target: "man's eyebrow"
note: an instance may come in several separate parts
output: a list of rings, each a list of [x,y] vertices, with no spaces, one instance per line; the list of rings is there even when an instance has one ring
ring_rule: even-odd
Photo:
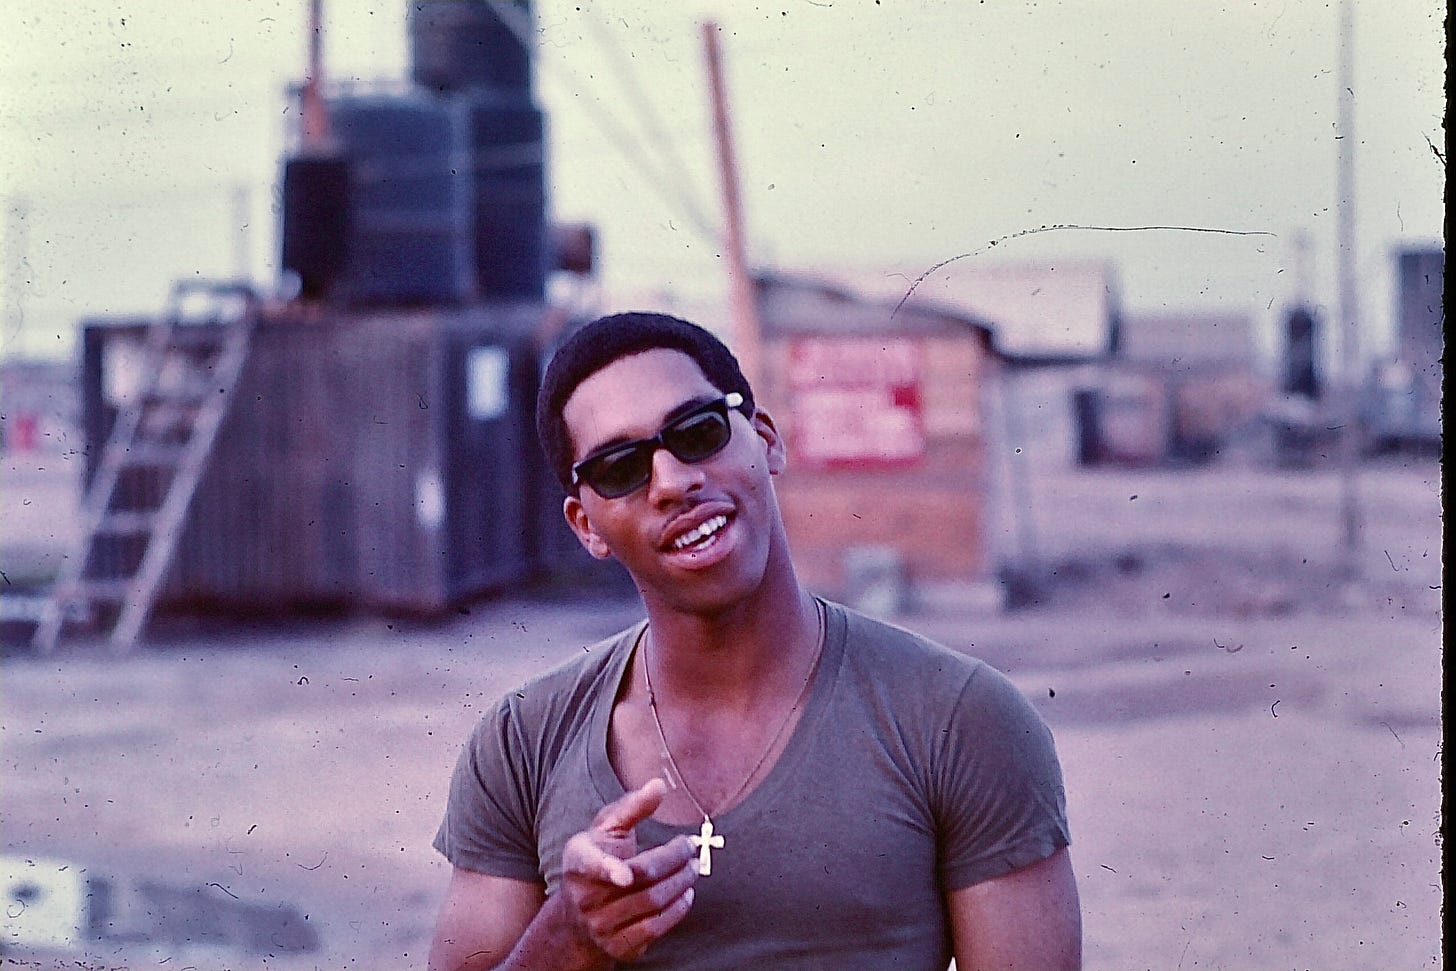
[[[721,398],[721,393],[705,393],[689,399],[667,412],[658,424],[657,431],[686,415]],[[652,437],[634,438],[620,434],[597,445],[586,452],[584,459],[626,445]]]

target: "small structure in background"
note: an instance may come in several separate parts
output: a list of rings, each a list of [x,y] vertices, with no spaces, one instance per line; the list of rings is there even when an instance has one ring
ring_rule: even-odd
[[[1285,313],[1282,327],[1277,394],[1270,399],[1263,418],[1272,432],[1273,460],[1277,465],[1294,468],[1307,468],[1314,465],[1316,456],[1335,452],[1337,442],[1323,411],[1322,400],[1326,381],[1320,367],[1320,352],[1325,322],[1318,310],[1301,297]]]
[[[1436,246],[1398,249],[1394,255],[1397,278],[1397,308],[1394,355],[1374,364],[1366,390],[1363,414],[1368,449],[1378,452],[1403,449],[1427,452],[1439,452],[1441,436],[1442,360],[1444,352],[1444,250]]]
[[[985,322],[994,331],[996,351],[1004,364],[1005,378],[1002,388],[1007,436],[1012,448],[1039,459],[1047,455],[1070,456],[1076,452],[1075,390],[1097,383],[1101,366],[1120,346],[1122,323],[1121,288],[1115,267],[1107,261],[1087,259],[1057,259],[1042,261],[963,260],[943,266],[926,275],[926,268],[906,264],[839,272],[833,278],[866,294],[897,302],[907,298]]]
[[[65,362],[10,357],[0,361],[0,453],[12,455],[42,452],[52,455],[68,448],[79,449],[82,445],[69,436],[77,424],[78,404],[72,365]]]
[[[1156,465],[1170,463],[1206,463],[1216,458],[1232,443],[1253,441],[1270,392],[1257,367],[1251,320],[1246,314],[1190,314],[1128,315],[1122,319],[1118,352],[1099,367],[1094,383],[1074,392],[1078,425],[1078,459],[1081,464]]]

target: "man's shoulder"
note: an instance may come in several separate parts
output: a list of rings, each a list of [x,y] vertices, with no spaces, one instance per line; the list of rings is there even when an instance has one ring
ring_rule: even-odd
[[[954,649],[907,628],[885,620],[874,618],[842,605],[830,602],[829,609],[840,614],[844,620],[846,652],[852,663],[867,669],[881,677],[922,678],[931,674],[968,679],[988,666],[978,658]]]
[[[499,711],[524,726],[539,726],[589,714],[593,701],[603,690],[612,691],[607,682],[620,670],[641,628],[641,623],[582,648],[575,655],[536,675],[508,691],[500,698]]]
[[[939,741],[943,730],[954,730],[958,737],[974,740],[1018,738],[1025,734],[1045,735],[1045,724],[1025,694],[1005,674],[979,658],[951,648],[905,628],[842,608],[845,621],[844,674],[840,679],[841,691],[858,705],[901,728],[915,725],[936,730]]]

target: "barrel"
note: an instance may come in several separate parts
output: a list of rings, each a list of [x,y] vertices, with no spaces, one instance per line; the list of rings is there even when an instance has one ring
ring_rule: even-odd
[[[299,156],[287,159],[284,166],[281,259],[283,268],[299,275],[300,295],[307,299],[321,299],[331,295],[335,284],[347,268],[350,205],[347,161],[336,156]]]
[[[447,94],[479,89],[530,93],[532,79],[530,38],[535,26],[530,3],[523,0],[488,2],[484,0],[413,0],[407,13],[412,78],[420,86]]]
[[[542,112],[527,97],[490,91],[457,96],[461,135],[472,156],[471,203],[473,218],[474,273],[478,296],[483,300],[522,300],[538,302],[544,298],[547,273],[553,258],[546,217],[545,150],[545,125]]]
[[[330,102],[332,127],[350,171],[350,225],[347,267],[342,288],[348,302],[362,306],[458,304],[470,297],[474,284],[470,256],[469,167],[457,156],[454,113],[447,105],[429,95],[349,96]]]

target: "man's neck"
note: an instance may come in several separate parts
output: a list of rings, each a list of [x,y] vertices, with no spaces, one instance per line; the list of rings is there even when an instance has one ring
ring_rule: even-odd
[[[817,603],[794,579],[779,591],[756,597],[721,612],[701,614],[648,606],[649,629],[639,663],[650,663],[654,689],[679,703],[747,707],[773,694],[797,688],[819,647],[821,633]]]

